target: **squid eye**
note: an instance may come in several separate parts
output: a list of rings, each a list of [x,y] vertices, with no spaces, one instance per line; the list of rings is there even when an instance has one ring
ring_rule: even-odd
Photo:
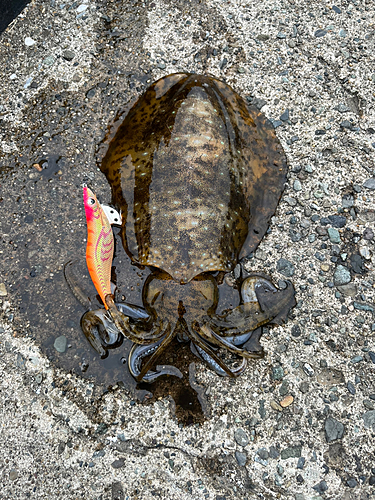
[[[88,200],[88,204],[90,205],[94,205],[95,203],[95,199],[93,198],[89,198]]]

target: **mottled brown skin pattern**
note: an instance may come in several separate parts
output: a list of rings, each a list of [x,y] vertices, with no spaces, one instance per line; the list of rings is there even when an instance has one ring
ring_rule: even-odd
[[[246,256],[254,250],[263,236],[280,197],[286,174],[286,160],[270,122],[254,108],[249,108],[241,97],[225,84],[211,77],[180,74],[167,77],[153,84],[131,110],[118,130],[102,162],[102,169],[112,187],[114,203],[121,209],[123,220],[123,245],[135,263],[157,267],[166,271],[175,279],[183,283],[204,271],[231,271],[241,257]]]
[[[290,283],[284,291],[277,290],[266,277],[253,275],[237,283],[241,289],[240,305],[220,316],[215,315],[218,301],[218,286],[215,273],[231,271],[242,258],[253,252],[266,232],[271,217],[275,211],[283,189],[287,170],[286,158],[271,123],[257,109],[249,107],[242,98],[227,85],[211,77],[191,74],[174,74],[161,79],[152,85],[128,112],[107,142],[108,146],[102,159],[101,168],[111,185],[114,204],[121,210],[123,245],[135,265],[151,267],[152,271],[143,288],[144,317],[140,318],[139,312],[126,305],[126,314],[111,300],[107,305],[116,329],[135,343],[129,358],[129,368],[137,379],[149,381],[172,371],[151,372],[150,368],[175,335],[182,341],[191,340],[192,349],[219,374],[236,376],[244,371],[248,359],[263,356],[258,333],[253,335],[250,348],[250,336],[264,323],[283,320],[294,303],[294,290]],[[104,352],[108,346],[94,328],[103,321],[95,311],[87,317],[85,333],[95,348],[102,343]],[[216,353],[218,347],[223,347],[242,358],[242,366],[233,369],[226,365]],[[149,357],[142,368],[142,359]]]

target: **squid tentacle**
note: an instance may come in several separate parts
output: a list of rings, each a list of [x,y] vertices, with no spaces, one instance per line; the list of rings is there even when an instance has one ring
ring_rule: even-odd
[[[212,347],[207,344],[207,343],[200,335],[193,326],[189,331],[189,335],[195,347],[198,347],[204,351],[228,376],[233,377],[237,376],[235,372],[224,363],[214,351]]]
[[[129,354],[129,361],[128,363],[130,372],[135,379],[139,382],[143,381],[148,382],[152,382],[161,376],[166,375],[174,375],[180,378],[183,377],[180,371],[175,367],[167,365],[157,366],[157,372],[149,370],[175,336],[173,331],[172,331],[169,322],[167,326],[164,330],[164,337],[150,346],[140,346],[134,345]],[[142,359],[150,354],[150,357],[141,369],[140,366]]]
[[[218,365],[210,355],[200,347],[192,342],[190,346],[193,353],[199,357],[207,363],[211,369],[221,376],[228,376],[228,373]],[[230,370],[236,378],[243,373],[246,368],[248,363],[247,358],[242,358],[242,362],[240,366],[236,369],[230,369]]]
[[[220,347],[224,347],[229,351],[242,357],[250,359],[258,359],[263,357],[263,352],[256,353],[245,350],[238,347],[224,337],[222,337],[215,332],[209,325],[205,324],[200,327],[201,336],[207,341],[212,343]]]

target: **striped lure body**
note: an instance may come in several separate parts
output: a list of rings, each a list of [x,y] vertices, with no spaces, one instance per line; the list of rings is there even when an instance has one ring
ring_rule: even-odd
[[[97,291],[107,309],[105,298],[108,294],[111,294],[111,286],[110,281],[114,247],[114,239],[112,229],[107,217],[104,212],[94,193],[87,187],[83,187],[83,193],[84,205],[85,209],[88,235],[87,236],[86,260],[89,273]]]

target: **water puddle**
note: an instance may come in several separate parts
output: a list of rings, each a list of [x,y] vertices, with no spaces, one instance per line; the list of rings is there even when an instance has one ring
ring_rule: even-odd
[[[4,154],[0,159],[0,181],[1,191],[0,206],[2,210],[0,252],[0,274],[14,309],[6,319],[13,322],[15,335],[34,339],[43,352],[54,365],[89,380],[103,391],[120,383],[137,399],[147,404],[161,398],[170,397],[173,410],[180,423],[187,425],[201,422],[211,414],[207,396],[208,388],[198,381],[198,366],[202,363],[190,350],[189,344],[174,340],[162,356],[162,363],[178,366],[183,378],[167,376],[151,384],[137,384],[128,369],[127,362],[132,343],[125,338],[120,346],[110,350],[107,358],[101,359],[88,343],[80,327],[80,320],[86,310],[71,293],[64,276],[64,265],[70,261],[83,294],[91,304],[92,309],[102,307],[88,274],[85,261],[86,224],[82,199],[82,182],[89,182],[102,203],[110,203],[110,187],[94,163],[94,148],[92,141],[99,143],[98,137],[105,134],[99,108],[109,108],[113,98],[104,87],[98,87],[93,103],[87,104],[86,89],[82,89],[82,101],[65,91],[63,84],[58,84],[49,95],[44,89],[40,96],[38,109],[31,104],[24,112],[33,125],[29,132],[14,130],[14,139],[18,148],[17,154]],[[114,228],[116,247],[111,278],[118,288],[116,300],[142,306],[142,291],[150,269],[133,266],[123,248],[118,228]],[[222,274],[218,287],[219,299],[217,313],[236,308],[239,304],[239,290]],[[275,204],[279,196],[279,185],[275,182],[271,205]],[[258,230],[250,236],[256,242],[262,237]],[[63,102],[66,113],[55,114]],[[261,217],[270,210],[267,206],[262,206]],[[219,356],[228,357],[228,353],[219,351]],[[266,227],[263,221],[260,232],[264,233]],[[253,343],[249,348],[256,347],[258,335]],[[96,95],[103,90],[103,96]]]

